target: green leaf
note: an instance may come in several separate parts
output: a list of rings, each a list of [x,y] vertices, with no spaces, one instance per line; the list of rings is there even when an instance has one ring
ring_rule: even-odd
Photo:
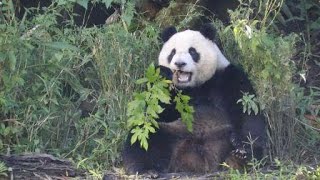
[[[310,29],[313,30],[319,30],[320,28],[320,16],[317,20],[312,22],[310,26]]]
[[[247,110],[247,108],[245,104],[243,107],[243,112],[244,114]]]
[[[153,119],[150,119],[150,124],[151,122],[153,126],[159,129],[159,125],[157,121]]]
[[[149,106],[148,108],[147,106],[147,110],[146,113],[152,117],[158,119],[156,118],[160,118],[159,117],[156,112],[153,108]]]
[[[138,79],[136,82],[136,84],[143,84],[149,81],[148,80],[147,78],[140,78],[142,79]]]
[[[181,95],[181,98],[183,102],[187,103],[190,99],[190,97],[185,95]]]
[[[255,115],[257,115],[259,110],[257,105],[253,100],[251,103],[251,107],[254,112]]]
[[[251,113],[251,108],[249,107],[247,108],[248,114],[249,116]]]
[[[176,103],[176,107],[177,111],[181,114],[182,122],[185,123],[189,132],[192,132],[193,127],[192,129],[193,116],[194,110],[192,106],[188,105],[190,99],[191,98],[185,95],[182,95],[181,91],[179,91],[174,99],[174,100]]]
[[[130,140],[131,144],[131,145],[135,143],[137,140],[137,138],[139,134],[138,133],[134,133],[131,137],[131,142]]]
[[[127,2],[125,5],[124,11],[121,16],[121,17],[125,22],[129,27],[131,23],[134,16],[135,9],[134,5],[135,4],[131,2]]]
[[[148,148],[148,144],[147,139],[144,135],[141,139],[141,145],[147,152]]]
[[[155,67],[153,63],[152,64],[151,63],[147,69],[146,74],[147,79],[150,75],[151,76],[155,74]]]
[[[172,81],[170,80],[165,79],[161,81],[164,83],[167,84],[172,84]]]
[[[154,133],[156,132],[155,128],[151,127],[153,126],[148,126],[148,128],[149,132]]]
[[[115,0],[102,0],[102,3],[103,1],[106,7],[107,8],[108,8],[112,5],[110,4]]]
[[[127,113],[127,116],[131,116],[135,114],[141,110],[145,107],[145,101],[139,100],[135,100],[128,103]]]
[[[89,1],[90,0],[78,0],[76,1],[77,3],[78,4],[86,9],[87,9]]]

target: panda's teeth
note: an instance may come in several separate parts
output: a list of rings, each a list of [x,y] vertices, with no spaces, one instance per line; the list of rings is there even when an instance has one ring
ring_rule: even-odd
[[[189,77],[184,75],[180,75],[178,78],[179,81],[183,82],[188,81]]]
[[[190,81],[191,75],[191,73],[185,72],[179,72],[178,75],[178,81],[181,82],[186,82]]]

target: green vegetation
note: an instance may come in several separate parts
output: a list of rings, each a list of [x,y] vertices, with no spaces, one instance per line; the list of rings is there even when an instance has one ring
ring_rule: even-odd
[[[255,19],[249,18],[254,16],[253,12],[242,6],[235,12],[231,14],[233,34],[238,45],[239,53],[242,59],[241,64],[248,73],[254,83],[258,95],[259,105],[263,108],[268,120],[270,131],[270,155],[276,157],[281,157],[284,159],[295,159],[297,150],[305,147],[298,147],[296,143],[300,141],[298,134],[300,128],[305,128],[303,124],[297,123],[297,116],[302,114],[296,112],[297,106],[303,106],[306,108],[312,106],[318,106],[319,110],[318,102],[314,102],[308,105],[301,102],[297,102],[296,93],[306,92],[303,89],[297,88],[297,84],[292,80],[297,70],[295,64],[292,60],[297,50],[296,45],[299,40],[297,34],[280,35],[271,32],[276,30],[271,26],[281,9],[283,1],[268,1],[264,5],[261,0],[259,7],[263,6],[255,13],[262,16]],[[319,142],[319,129],[308,130],[307,134],[312,133],[314,138],[307,141],[316,145],[315,140]],[[253,1],[247,1],[251,7]],[[303,98],[309,98],[307,95]],[[313,101],[317,98],[314,96]],[[318,112],[313,113],[318,115]],[[302,121],[307,120],[302,118]]]
[[[89,28],[75,26],[72,17],[65,26],[58,25],[57,18],[63,10],[67,13],[71,13],[74,2],[86,8],[90,0],[60,0],[43,10],[38,8],[29,9],[21,20],[16,17],[13,1],[9,0],[0,2],[0,154],[17,154],[25,152],[37,152],[48,153],[75,161],[79,167],[87,169],[93,176],[100,177],[103,171],[119,164],[121,146],[128,132],[128,116],[132,115],[129,102],[141,97],[146,105],[154,107],[149,110],[149,115],[155,119],[162,109],[156,106],[160,98],[146,99],[146,94],[133,96],[133,92],[142,91],[140,84],[136,84],[136,80],[145,76],[151,82],[147,72],[143,74],[149,64],[155,63],[159,49],[158,35],[161,24],[148,21],[134,15],[134,1],[100,0],[108,7],[113,2],[119,2],[123,10],[119,21],[112,24]],[[283,178],[295,178],[318,179],[320,175],[320,168],[313,163],[319,162],[320,122],[319,114],[320,104],[320,83],[318,76],[320,65],[319,59],[320,55],[317,39],[320,33],[319,2],[308,0],[301,1],[251,0],[243,0],[237,10],[230,12],[231,24],[226,26],[216,19],[212,22],[218,27],[220,45],[228,58],[241,66],[247,72],[257,91],[257,96],[245,94],[239,102],[243,104],[247,113],[264,112],[269,124],[267,160],[271,163],[264,169],[258,169],[259,162],[252,162],[253,170],[246,173],[230,170],[227,176],[231,179],[243,178],[254,179],[278,177]],[[187,14],[174,17],[170,14],[159,15],[157,20],[167,18],[168,22],[176,22],[179,17],[178,27],[184,27],[199,15],[191,4],[186,8],[193,8]],[[176,108],[187,115],[186,119],[190,119],[191,109],[186,110],[188,97],[181,96],[173,101],[183,103]],[[151,123],[147,131],[152,133],[157,125],[150,118],[147,122],[139,118],[141,122],[131,122],[130,127]],[[154,90],[164,90],[169,84],[164,83]],[[162,91],[152,95],[166,97],[167,93]],[[7,170],[0,162],[0,176]],[[141,136],[138,132],[137,139],[147,139],[147,135]],[[169,99],[165,98],[162,103],[168,103]],[[145,78],[139,83],[148,83]],[[311,165],[298,166],[302,163]],[[175,8],[174,3],[169,8]],[[142,146],[146,148],[145,142]]]
[[[173,101],[176,103],[176,107],[175,107],[180,114],[181,116],[181,121],[186,124],[187,130],[190,132],[194,131],[193,130],[193,115],[194,111],[193,107],[189,105],[190,97],[186,95],[183,95],[181,91],[178,91],[176,96],[175,97]]]
[[[319,179],[319,166],[318,168],[314,168],[305,166],[298,166],[291,164],[284,164],[279,161],[280,160],[275,159],[273,165],[268,168],[260,169],[258,171],[250,172],[251,173],[245,172],[239,172],[241,171],[231,169],[227,174],[223,174],[222,177],[225,178],[234,180],[243,179],[296,179],[310,179],[314,180]],[[221,179],[221,176],[217,176],[220,177]]]
[[[134,93],[134,100],[128,103],[128,108],[127,112],[128,118],[128,124],[129,128],[133,134],[131,138],[131,144],[135,143],[138,139],[140,141],[140,145],[146,150],[148,150],[148,143],[149,133],[156,133],[156,128],[160,128],[157,122],[158,115],[165,109],[160,106],[160,102],[166,104],[170,104],[171,96],[170,98],[169,86],[171,81],[167,80],[160,75],[160,69],[156,69],[152,63],[147,69],[145,77],[137,80],[137,84],[141,84],[146,83],[146,90],[139,93]]]
[[[317,63],[317,59],[311,56],[318,57],[314,52],[304,48],[310,46],[304,40],[307,35],[303,34],[299,35],[295,33],[287,34],[280,34],[279,29],[283,24],[276,20],[289,9],[282,8],[287,6],[286,1],[255,1],[248,0],[241,1],[238,9],[230,13],[231,19],[231,25],[225,27],[219,21],[215,21],[221,41],[221,45],[224,49],[226,55],[232,60],[240,65],[248,73],[257,93],[256,97],[246,94],[238,102],[244,106],[244,110],[249,113],[249,110],[256,112],[262,110],[267,118],[269,127],[269,154],[268,158],[272,162],[274,158],[278,157],[282,160],[292,160],[302,162],[308,162],[303,157],[297,156],[297,152],[303,153],[307,151],[311,157],[319,157],[317,150],[319,146],[320,138],[319,131],[319,84],[316,84],[317,87],[312,86],[300,87],[301,80],[305,82],[305,71],[298,65],[304,60],[303,64]],[[319,9],[319,5],[315,5],[308,1],[310,6],[309,9],[314,8]],[[319,69],[319,65],[314,65],[315,69]],[[311,59],[305,60],[306,54]],[[319,31],[313,31],[314,34],[319,33]],[[255,10],[254,7],[260,7]],[[305,26],[311,26],[310,23]]]
[[[289,151],[294,150],[293,140],[289,138],[294,138],[294,129],[295,123],[292,115],[295,114],[294,109],[294,102],[292,97],[292,93],[294,84],[291,80],[294,73],[293,62],[291,59],[295,51],[294,45],[295,43],[295,35],[281,36],[267,32],[269,25],[267,24],[268,18],[273,18],[277,15],[268,11],[279,11],[281,4],[272,4],[271,0],[266,6],[271,9],[261,9],[255,13],[265,15],[258,19],[249,19],[254,13],[240,5],[239,9],[235,12],[231,14],[232,25],[226,28],[225,31],[232,31],[237,47],[237,53],[241,60],[240,63],[244,69],[250,76],[258,95],[259,107],[264,110],[268,118],[269,127],[271,132],[270,137],[271,154],[278,156],[285,157]],[[251,104],[253,110],[257,112],[256,107]],[[270,7],[272,5],[275,7]]]
[[[243,113],[246,113],[250,115],[252,110],[256,116],[257,115],[259,111],[258,105],[257,104],[257,100],[254,94],[252,94],[244,93],[242,99],[240,99],[236,102],[239,103],[241,103],[243,108]]]
[[[128,114],[128,124],[129,128],[133,134],[131,138],[131,144],[135,143],[138,139],[140,141],[140,145],[146,150],[148,150],[148,145],[149,133],[156,133],[156,128],[160,128],[156,120],[159,118],[159,114],[164,111],[164,108],[160,106],[160,103],[167,104],[171,104],[172,100],[170,95],[169,88],[172,82],[169,80],[167,80],[160,75],[160,69],[155,67],[153,63],[146,69],[145,77],[137,80],[137,84],[146,84],[146,90],[139,93],[134,93],[134,100],[128,103],[127,116]],[[176,103],[176,109],[181,115],[182,120],[186,125],[188,130],[192,132],[193,112],[194,112],[193,107],[188,105],[190,97],[185,95],[182,95],[181,91],[176,90],[177,94],[172,101]]]
[[[136,87],[135,82],[142,74],[147,65],[154,61],[158,48],[157,39],[158,31],[151,26],[134,32],[128,32],[122,23],[100,28],[87,28],[72,26],[61,28],[56,21],[55,14],[61,6],[49,8],[44,14],[36,14],[32,19],[19,21],[14,16],[12,7],[8,4],[2,4],[1,10],[6,13],[1,15],[0,37],[0,153],[44,152],[70,158],[77,162],[79,167],[102,170],[117,164],[119,160],[119,151],[126,134],[126,105]]]

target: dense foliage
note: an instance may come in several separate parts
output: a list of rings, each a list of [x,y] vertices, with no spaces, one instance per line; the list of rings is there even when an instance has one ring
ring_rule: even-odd
[[[73,26],[62,28],[57,23],[55,13],[60,7],[53,7],[42,14],[36,14],[33,18],[22,21],[15,19],[11,4],[2,4],[2,10],[5,14],[1,17],[0,36],[0,119],[0,152],[5,153],[42,152],[52,153],[64,157],[72,157],[76,161],[80,161],[79,166],[87,168],[107,167],[117,163],[119,159],[119,148],[126,132],[126,121],[125,114],[126,104],[130,98],[135,87],[135,80],[142,75],[146,65],[153,61],[157,51],[157,37],[158,31],[152,27],[147,28],[133,33],[126,30],[123,24],[115,24],[109,27],[97,28],[85,28]]]

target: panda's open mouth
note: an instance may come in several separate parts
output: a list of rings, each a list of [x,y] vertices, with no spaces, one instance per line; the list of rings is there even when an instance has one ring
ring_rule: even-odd
[[[186,83],[191,81],[192,73],[190,72],[185,72],[180,70],[176,70],[175,72],[174,70],[174,73],[176,76],[179,83]]]

